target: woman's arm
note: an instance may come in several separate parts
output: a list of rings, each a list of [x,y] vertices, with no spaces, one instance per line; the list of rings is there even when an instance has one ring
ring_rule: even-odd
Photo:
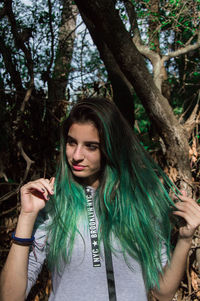
[[[198,204],[192,199],[188,197],[184,196],[180,196],[181,202],[177,202],[176,206],[178,210],[172,213],[181,217],[186,221],[186,225],[179,229],[179,238],[172,256],[170,264],[165,267],[164,273],[160,279],[160,289],[153,289],[153,295],[161,301],[170,301],[174,296],[179,286],[185,271],[186,264],[188,253],[190,249],[192,241],[192,238],[196,229],[200,224],[200,208]]]
[[[28,255],[29,255],[29,246],[23,246],[13,243],[9,253],[4,267],[1,274],[0,281],[0,300],[5,301],[20,301],[25,300],[25,296],[27,283]],[[53,182],[46,179],[40,179],[35,181],[28,183],[21,188],[21,211],[19,217],[15,235],[16,237],[25,238],[31,238],[35,221],[39,212],[45,205],[49,194],[53,194]]]
[[[0,280],[1,288],[1,301],[14,300],[25,300],[25,296],[27,281],[27,270],[28,262],[29,246],[21,246],[16,244],[12,244],[11,248],[9,253],[4,267],[2,271]],[[22,238],[29,238],[31,237],[34,224],[36,216],[31,216],[21,213],[19,217],[15,236]]]

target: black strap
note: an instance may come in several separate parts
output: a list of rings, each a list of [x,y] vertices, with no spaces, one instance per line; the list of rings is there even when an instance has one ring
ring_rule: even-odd
[[[108,287],[109,301],[115,301],[117,300],[116,296],[115,283],[113,267],[112,257],[110,249],[106,249],[108,250],[105,250],[105,263],[106,267],[107,279]]]
[[[91,243],[92,253],[92,257],[93,267],[100,267],[101,265],[100,258],[100,254],[98,242],[98,237],[96,224],[94,212],[93,200],[92,191],[90,187],[86,187],[85,192],[86,192],[87,204],[87,211],[88,215],[89,227]]]
[[[100,267],[101,265],[100,259],[100,255],[98,243],[97,231],[95,218],[94,211],[93,200],[92,191],[90,187],[86,187],[85,192],[86,192],[87,204],[87,208],[89,224],[90,235],[91,241],[92,251],[92,255],[93,267]],[[105,262],[107,278],[108,287],[109,301],[117,301],[116,295],[115,284],[114,276],[113,267],[112,257],[110,248],[105,249],[104,247],[105,251]]]

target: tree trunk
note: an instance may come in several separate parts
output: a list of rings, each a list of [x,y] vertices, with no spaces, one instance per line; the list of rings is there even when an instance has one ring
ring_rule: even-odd
[[[91,35],[93,40],[99,51],[101,59],[103,60],[107,71],[109,79],[111,82],[113,90],[113,99],[122,114],[132,127],[134,126],[134,102],[133,87],[127,79],[117,63],[112,53],[105,43],[100,37],[98,33],[95,29],[92,22],[86,16],[82,10],[80,10],[81,16],[87,27]]]
[[[49,79],[48,84],[48,96],[49,100],[57,101],[56,100],[62,101],[66,99],[66,88],[68,81],[68,76],[70,69],[73,50],[73,44],[74,42],[76,25],[77,9],[76,5],[74,5],[72,0],[65,0],[67,1],[62,1],[63,5],[61,25],[59,29],[59,41],[56,55],[55,64],[53,75],[53,77]]]
[[[143,58],[133,43],[129,33],[126,30],[121,20],[112,0],[95,0],[91,1],[87,0],[83,1],[75,0],[78,7],[87,17],[93,24],[94,29],[99,36],[99,39],[105,42],[107,46],[110,50],[122,71],[133,86],[136,92],[148,114],[151,120],[155,125],[164,142],[166,150],[166,158],[169,165],[178,170],[180,180],[182,181],[182,187],[191,183],[191,176],[189,160],[189,149],[188,138],[183,126],[179,124],[166,98],[163,97],[161,93],[155,85],[153,80],[146,66]]]

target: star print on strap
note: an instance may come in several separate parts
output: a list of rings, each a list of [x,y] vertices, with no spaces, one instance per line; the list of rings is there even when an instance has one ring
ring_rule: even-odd
[[[89,224],[89,228],[91,241],[92,255],[93,267],[100,267],[101,265],[100,259],[100,255],[98,243],[98,236],[94,211],[93,201],[92,190],[90,187],[86,187],[85,192],[86,192],[87,204],[87,209]]]

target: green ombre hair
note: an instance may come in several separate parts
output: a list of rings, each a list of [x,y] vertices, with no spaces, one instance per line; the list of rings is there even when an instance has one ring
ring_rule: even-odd
[[[159,286],[159,275],[162,274],[161,249],[164,243],[167,250],[168,260],[170,256],[170,237],[171,227],[169,219],[169,214],[173,205],[168,193],[170,189],[176,190],[172,183],[139,143],[134,133],[113,102],[102,98],[92,98],[79,101],[72,109],[69,116],[63,125],[61,136],[61,154],[55,182],[55,192],[49,203],[49,213],[51,217],[51,223],[49,227],[49,234],[51,241],[49,248],[48,260],[51,268],[59,267],[61,257],[68,263],[70,262],[76,235],[81,235],[78,230],[77,225],[78,220],[86,210],[86,202],[84,189],[73,176],[66,158],[66,140],[70,126],[74,123],[84,123],[91,122],[95,125],[99,132],[101,156],[101,171],[100,184],[96,193],[96,209],[99,222],[99,239],[104,241],[104,248],[110,248],[117,255],[117,251],[113,248],[111,236],[115,238],[120,244],[125,259],[128,265],[127,255],[137,259],[141,265],[147,289],[153,288],[155,285]]]

